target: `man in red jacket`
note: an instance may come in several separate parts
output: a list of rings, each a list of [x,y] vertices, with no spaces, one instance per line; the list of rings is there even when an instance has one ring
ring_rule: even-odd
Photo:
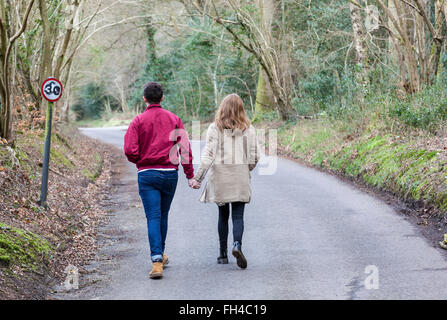
[[[167,110],[162,108],[163,92],[161,85],[155,82],[150,82],[144,86],[144,100],[147,106],[144,112],[134,118],[126,132],[124,140],[124,151],[129,161],[136,164],[138,171],[138,177],[139,193],[141,197],[147,220],[149,242],[153,266],[149,276],[153,278],[161,278],[163,274],[163,266],[168,263],[168,257],[164,254],[166,237],[168,226],[168,214],[176,189],[178,178],[179,150],[181,155],[181,162],[190,187],[197,188],[201,186],[193,180],[194,172],[192,161],[192,153],[188,137],[181,120],[178,116]]]

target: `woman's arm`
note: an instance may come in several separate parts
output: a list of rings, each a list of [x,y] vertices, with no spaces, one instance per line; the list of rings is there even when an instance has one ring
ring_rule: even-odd
[[[194,180],[199,181],[197,182],[202,182],[206,175],[206,174],[213,163],[215,159],[218,145],[218,140],[219,136],[218,129],[213,124],[209,126],[207,133],[205,149],[202,155],[201,159],[201,163],[199,168],[195,176],[194,175]]]
[[[250,171],[254,170],[254,169],[259,161],[261,155],[261,151],[257,137],[256,131],[257,130],[253,129],[254,132],[252,140],[250,144],[249,152],[250,158],[249,165],[249,169]]]

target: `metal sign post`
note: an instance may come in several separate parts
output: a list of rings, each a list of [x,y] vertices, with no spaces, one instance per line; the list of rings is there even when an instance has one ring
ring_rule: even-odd
[[[49,159],[50,161],[51,136],[52,126],[53,106],[55,101],[59,100],[62,94],[63,87],[59,80],[53,78],[49,78],[43,82],[41,89],[42,96],[48,101],[47,109],[46,113],[45,134],[44,150],[43,159],[42,171],[41,190],[39,205],[45,207],[46,205],[48,185]]]

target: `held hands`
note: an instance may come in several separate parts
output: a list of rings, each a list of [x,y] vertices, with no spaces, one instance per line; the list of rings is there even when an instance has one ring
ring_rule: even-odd
[[[189,179],[188,182],[189,187],[193,188],[194,189],[199,189],[201,187],[201,183],[196,180],[192,178],[193,179]]]

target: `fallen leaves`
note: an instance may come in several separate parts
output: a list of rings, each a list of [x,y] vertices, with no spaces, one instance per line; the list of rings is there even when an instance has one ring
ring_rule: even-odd
[[[21,139],[15,144],[20,148],[21,161],[9,168],[0,160],[0,221],[12,226],[31,231],[50,241],[54,248],[53,256],[48,267],[51,278],[63,279],[65,267],[70,264],[80,267],[95,255],[97,230],[106,213],[101,208],[101,200],[106,194],[105,190],[110,174],[110,147],[104,145],[80,135],[77,130],[63,128],[71,131],[57,133],[64,138],[65,144],[58,139],[52,140],[52,150],[70,160],[73,165],[69,167],[55,157],[51,158],[47,203],[50,209],[44,210],[36,204],[40,196],[40,175],[41,149],[43,145],[43,140],[36,137],[43,133],[39,130],[32,130],[21,135]],[[97,157],[98,153],[103,159],[103,169],[99,177],[92,183],[85,177],[82,171],[86,169],[93,172],[97,165]],[[24,292],[30,287],[24,284],[19,290]],[[6,140],[0,138],[0,145],[8,144]],[[3,278],[0,274],[0,284]]]

